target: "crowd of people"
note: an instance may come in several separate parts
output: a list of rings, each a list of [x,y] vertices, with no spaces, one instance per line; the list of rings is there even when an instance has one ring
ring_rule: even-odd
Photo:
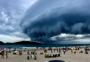
[[[35,52],[27,51],[27,60],[34,59],[32,60],[36,60],[38,58],[36,57],[37,53]]]
[[[80,52],[78,53],[83,53],[88,54],[88,52],[90,49],[87,47],[82,48],[78,47],[75,47],[71,48],[73,47],[68,48],[62,47],[64,48],[57,47],[59,48],[55,47],[57,48],[50,47],[46,48],[39,47],[41,48],[37,48],[33,50],[27,49],[23,50],[25,49],[18,49],[20,50],[14,49],[13,50],[6,48],[0,49],[0,54],[2,59],[5,59],[3,58],[8,59],[9,55],[9,54],[13,53],[13,55],[18,55],[22,56],[24,53],[25,51],[26,55],[26,59],[29,60],[37,60],[38,56],[37,58],[37,54],[44,55],[45,58],[60,57],[62,53],[63,54],[65,55],[69,50],[71,53],[72,54],[76,54],[78,50]],[[41,50],[43,52],[37,53],[37,51],[39,51]],[[82,51],[82,49],[83,49],[83,50]]]
[[[6,58],[7,60],[8,56],[9,51],[7,50],[2,49],[1,48],[0,53],[2,59]]]
[[[60,54],[64,54],[65,55],[68,51],[72,54],[81,53],[88,54],[88,53],[90,49],[87,47],[82,48],[78,47],[74,47],[72,48],[52,48],[44,49],[45,57],[46,58],[50,58],[54,57],[52,58],[59,57],[62,55]],[[48,51],[49,51],[49,52],[48,53]]]

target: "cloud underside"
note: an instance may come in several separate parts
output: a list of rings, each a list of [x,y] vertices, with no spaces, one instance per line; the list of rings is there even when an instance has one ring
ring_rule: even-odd
[[[65,13],[63,14],[59,14],[57,15],[53,14],[49,14],[49,15],[45,17],[44,15],[39,16],[35,21],[34,19],[34,23],[33,21],[30,25],[27,25],[29,26],[25,28],[24,32],[30,36],[31,37],[36,39],[39,38],[37,39],[41,38],[40,39],[44,38],[48,38],[52,36],[57,35],[61,33],[65,33],[80,34],[86,34],[90,33],[90,15],[88,15],[81,13],[83,14],[79,13]]]
[[[82,5],[78,7],[74,7],[72,4],[72,7],[67,6],[62,8],[63,7],[57,8],[53,8],[45,11],[41,14],[37,15],[37,18],[35,15],[35,19],[33,16],[33,19],[28,19],[28,22],[26,28],[25,26],[23,32],[25,33],[33,40],[43,41],[49,39],[49,38],[59,34],[62,33],[78,34],[86,34],[90,33],[90,13],[89,9],[87,11],[87,7],[88,8],[90,7],[86,6],[84,7],[82,3]],[[24,16],[27,17],[29,18],[29,16]],[[33,21],[32,23],[29,21]],[[27,19],[28,18],[24,19],[27,20]]]

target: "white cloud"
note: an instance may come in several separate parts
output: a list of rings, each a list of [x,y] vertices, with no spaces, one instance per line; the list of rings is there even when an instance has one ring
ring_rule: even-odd
[[[29,8],[39,0],[23,0],[22,2],[22,6],[26,9]]]
[[[71,41],[71,40],[75,42],[82,42],[82,43],[87,43],[90,42],[90,34],[77,34],[76,36],[75,34],[66,34],[66,33],[61,33],[61,34],[51,37],[50,39],[52,40],[58,41],[58,39],[61,39],[61,40],[67,40],[67,41],[70,40]],[[59,38],[57,39],[57,38]]]
[[[13,36],[11,35],[15,36],[24,38],[31,38],[29,37],[25,34],[21,32],[13,32],[9,34],[9,35]],[[30,40],[31,40],[32,39],[30,39]]]
[[[21,29],[19,25],[21,21],[20,21],[24,13],[24,11],[25,11],[29,8],[35,3],[39,0],[20,0],[16,1],[17,0],[13,0],[7,1],[9,2],[5,1],[1,0],[3,1],[0,1],[0,3],[3,3],[1,4],[0,5],[0,33],[1,33],[3,34],[0,34],[0,41],[2,41],[6,43],[7,42],[12,42],[10,43],[19,41],[24,40],[31,40],[28,36],[21,32],[17,32],[20,31],[21,31]],[[5,32],[9,32],[7,33],[11,35],[6,35],[1,32],[3,32],[4,31]],[[17,2],[15,3],[14,1],[15,1]],[[7,2],[6,5],[5,2]]]
[[[19,24],[21,23],[21,19],[25,11],[27,10],[27,8],[30,8],[34,3],[37,2],[38,0],[18,0],[18,1],[16,1],[16,4],[14,3],[15,0],[10,0],[10,1],[8,1],[8,2],[7,1],[0,1],[0,2],[4,2],[2,4],[0,4],[0,33],[1,31],[6,31],[7,32],[7,31],[19,31],[19,30],[22,30],[20,29],[20,25]],[[8,4],[6,7],[4,7],[5,5]],[[5,2],[7,2],[6,4],[4,4]],[[20,8],[19,10],[18,8]],[[10,2],[12,2],[10,3]],[[15,4],[15,5],[14,4]],[[14,5],[14,6],[13,6]]]
[[[5,43],[9,42],[10,43],[21,41],[26,40],[26,41],[30,41],[30,39],[28,38],[24,38],[15,36],[11,35],[13,36],[7,35],[0,35],[0,41],[1,41]]]

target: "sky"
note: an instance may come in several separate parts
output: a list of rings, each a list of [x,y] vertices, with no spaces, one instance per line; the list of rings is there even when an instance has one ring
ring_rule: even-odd
[[[46,41],[49,41],[51,37],[58,35],[62,33],[75,34],[89,34],[90,32],[90,1],[88,0],[0,0],[0,37],[1,41],[6,42],[15,42],[19,40],[19,41],[24,39],[27,40],[29,39],[33,41],[38,41],[46,43],[49,43]],[[13,38],[14,40],[11,39]]]
[[[29,8],[22,19],[22,21],[21,25],[23,29],[23,32],[27,34],[32,40],[36,41],[39,40],[37,41],[48,43],[47,40],[51,39],[49,38],[54,36],[57,35],[58,35],[62,33],[79,34],[89,34],[90,32],[90,1],[88,0],[39,0],[33,5],[31,5],[33,6]]]
[[[0,0],[0,41],[7,42],[15,42],[19,40],[23,40],[25,37],[25,39],[29,39],[29,37],[23,33],[21,27],[20,26],[21,20],[23,16],[27,10],[29,8],[38,0]],[[12,40],[13,39],[15,40]]]

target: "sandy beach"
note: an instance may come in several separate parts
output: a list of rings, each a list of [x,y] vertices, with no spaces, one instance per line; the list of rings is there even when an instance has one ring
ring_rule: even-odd
[[[24,53],[22,55],[18,55],[17,53],[17,55],[13,55],[12,52],[9,54],[7,59],[5,58],[1,58],[0,56],[0,62],[48,62],[50,60],[62,60],[66,62],[90,62],[90,51],[88,51],[88,54],[83,53],[85,52],[81,53],[80,54],[80,50],[75,53],[76,54],[72,53],[70,52],[72,51],[67,51],[64,55],[63,52],[61,52],[60,57],[50,58],[45,58],[45,53],[43,54],[39,54],[44,51],[42,50],[36,50],[37,55],[37,59],[35,60],[31,59],[27,60],[27,56],[26,52],[22,52]]]

